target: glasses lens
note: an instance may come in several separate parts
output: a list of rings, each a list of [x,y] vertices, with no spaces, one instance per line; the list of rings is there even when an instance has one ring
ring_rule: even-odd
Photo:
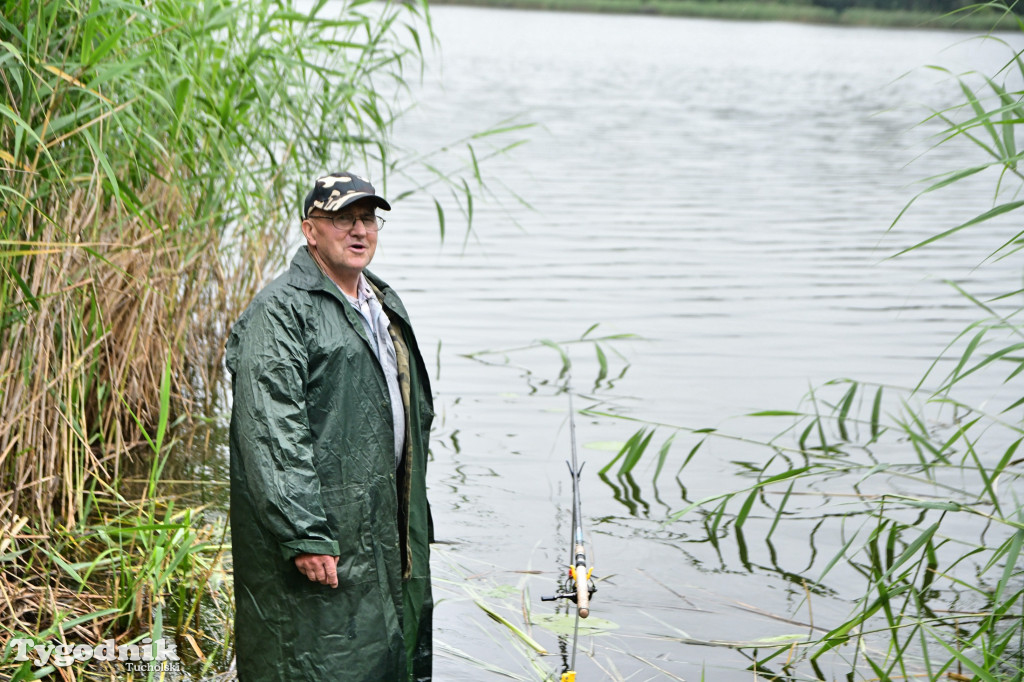
[[[372,214],[365,214],[367,215],[358,216],[358,220],[360,220],[367,231],[375,231],[379,230],[383,222],[380,217]],[[348,221],[354,229],[357,217],[353,216],[348,218]]]
[[[357,216],[351,215],[321,216],[330,220],[336,229],[345,231],[354,229],[356,225],[356,221],[359,220],[367,231],[376,231],[382,228],[384,221],[381,217],[371,214]]]

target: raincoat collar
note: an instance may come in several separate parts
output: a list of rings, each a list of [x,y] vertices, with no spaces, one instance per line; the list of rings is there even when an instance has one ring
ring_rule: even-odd
[[[320,290],[334,293],[338,288],[322,271],[313,258],[307,246],[303,245],[299,248],[294,257],[287,273],[289,283],[297,288],[309,291]]]
[[[348,308],[347,302],[342,299],[342,295],[338,288],[319,267],[308,250],[308,246],[304,245],[298,249],[287,274],[289,283],[297,288],[308,291],[322,291],[328,293],[336,298]],[[368,270],[364,270],[363,274],[381,295],[383,305],[398,315],[408,325],[410,324],[406,310],[400,299],[388,284]]]

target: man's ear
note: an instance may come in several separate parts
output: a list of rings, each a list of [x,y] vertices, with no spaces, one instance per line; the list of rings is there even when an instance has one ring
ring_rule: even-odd
[[[314,227],[312,221],[306,219],[301,222],[301,228],[309,246],[314,247],[316,246],[316,239],[314,231]]]

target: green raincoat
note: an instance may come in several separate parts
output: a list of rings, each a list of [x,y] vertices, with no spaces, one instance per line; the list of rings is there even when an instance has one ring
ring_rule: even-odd
[[[433,415],[429,381],[405,308],[395,292],[369,272],[365,273],[391,322],[406,417],[406,444],[402,464],[395,470],[393,417],[384,373],[371,348],[359,315],[302,246],[288,270],[259,293],[233,327],[227,345],[227,364],[232,374],[233,404],[230,432],[232,550],[236,606],[236,655],[240,682],[278,682],[431,680],[431,599],[428,545],[432,531],[426,496],[425,473],[429,431]],[[301,553],[338,555],[338,588],[313,583],[298,571],[293,558]]]

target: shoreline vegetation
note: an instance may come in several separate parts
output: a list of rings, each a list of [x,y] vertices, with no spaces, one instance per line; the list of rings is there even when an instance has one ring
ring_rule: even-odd
[[[153,674],[98,661],[88,665],[19,658],[10,642],[77,648],[105,642],[156,649],[164,636],[173,639],[190,679],[203,679],[231,664],[231,584],[224,513],[184,498],[173,489],[176,470],[224,413],[221,360],[227,330],[264,280],[286,261],[284,230],[292,227],[306,178],[322,167],[364,167],[385,185],[389,176],[409,172],[392,153],[389,129],[398,113],[381,93],[416,71],[423,54],[404,39],[408,32],[431,42],[425,3],[354,4],[340,17],[320,2],[312,13],[288,0],[172,0],[154,3],[93,2],[85,0],[0,0],[0,678],[14,682],[41,679],[153,679]]]
[[[912,9],[889,9],[851,6],[838,10],[833,7],[808,2],[759,2],[748,0],[431,0],[431,6],[449,5],[507,9],[624,14],[745,21],[767,21],[807,23],[848,27],[903,28],[950,30],[981,32],[1013,30],[1019,28],[1020,18],[1000,6],[984,5],[969,5],[949,11]]]
[[[120,680],[155,679],[152,672],[101,659],[84,666],[64,653],[105,643],[156,650],[170,638],[180,654],[180,680],[232,678],[232,582],[225,506],[207,498],[227,488],[223,464],[204,457],[221,439],[226,410],[222,355],[229,327],[262,284],[288,262],[286,250],[308,179],[326,168],[364,168],[387,195],[393,177],[415,184],[404,196],[420,192],[434,198],[442,242],[446,215],[437,193],[453,197],[471,230],[474,192],[488,190],[477,165],[518,145],[508,135],[529,125],[506,124],[432,151],[403,152],[391,139],[404,105],[392,93],[405,91],[435,41],[425,0],[305,4],[292,0],[164,0],[153,3],[96,2],[92,0],[0,0],[0,679],[16,682],[41,679]],[[65,662],[17,655],[38,646]]]

